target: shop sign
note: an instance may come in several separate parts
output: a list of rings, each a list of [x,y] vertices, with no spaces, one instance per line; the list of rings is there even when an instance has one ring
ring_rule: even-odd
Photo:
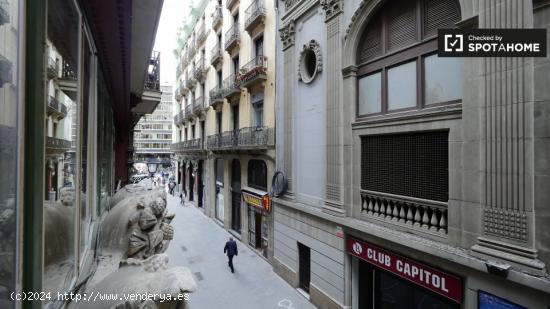
[[[243,197],[243,200],[250,205],[261,208],[267,211],[271,210],[270,209],[270,205],[269,196],[267,195],[261,196],[261,197],[253,195],[244,192],[242,193]]]
[[[348,253],[365,261],[379,268],[383,269],[432,291],[448,298],[458,303],[462,302],[462,283],[460,278],[437,270],[412,260],[395,254],[370,244],[350,237],[347,241],[347,249]]]

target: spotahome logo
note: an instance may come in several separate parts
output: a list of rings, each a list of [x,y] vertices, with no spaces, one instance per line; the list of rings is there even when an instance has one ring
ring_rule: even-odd
[[[467,30],[447,29],[439,29],[438,34],[438,55],[441,57],[546,57],[547,52],[546,29],[471,29]]]

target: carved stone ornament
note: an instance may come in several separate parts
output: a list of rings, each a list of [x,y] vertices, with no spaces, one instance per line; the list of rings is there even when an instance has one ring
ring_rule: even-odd
[[[311,40],[306,44],[304,44],[299,56],[298,71],[298,80],[307,83],[311,83],[320,72],[322,72],[322,66],[323,68],[321,49],[320,45],[316,40]],[[313,62],[314,62],[314,66],[312,67],[307,64]]]
[[[295,24],[294,20],[291,20],[279,30],[281,40],[283,44],[283,50],[285,50],[290,47],[294,45],[295,39]]]
[[[320,0],[320,4],[323,8],[325,10],[326,20],[328,20],[342,12],[343,12],[343,1],[341,0]]]
[[[285,9],[288,11],[291,8],[296,4],[300,2],[299,0],[284,0],[285,5]]]

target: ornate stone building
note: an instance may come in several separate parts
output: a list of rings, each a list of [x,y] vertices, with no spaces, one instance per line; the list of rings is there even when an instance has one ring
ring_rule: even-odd
[[[269,199],[270,181],[275,169],[275,57],[276,25],[275,2],[271,0],[228,0],[224,1],[205,1],[200,7],[199,12],[190,32],[183,38],[185,43],[179,55],[179,64],[177,70],[178,86],[175,91],[175,97],[178,103],[174,119],[176,140],[172,148],[178,157],[179,171],[178,178],[187,198],[231,233],[255,249],[262,256],[268,259],[272,258],[273,244],[272,212]]]
[[[546,84],[550,75],[549,58],[438,58],[437,53],[437,28],[550,28],[550,6],[548,1],[429,1],[308,0],[304,1],[282,0],[278,2],[277,95],[277,169],[284,171],[288,184],[286,193],[274,199],[274,269],[287,281],[309,295],[311,302],[321,308],[427,308],[481,308],[488,302],[532,308],[546,308],[550,303],[550,282],[546,265],[550,262],[548,193],[550,129],[547,125],[550,112],[550,93]]]

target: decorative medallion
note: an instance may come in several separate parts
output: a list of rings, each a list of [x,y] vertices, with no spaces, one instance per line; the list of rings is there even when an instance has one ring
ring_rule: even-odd
[[[307,44],[304,44],[301,52],[300,52],[298,68],[298,80],[305,83],[309,83],[313,81],[319,72],[320,73],[322,70],[322,59],[321,48],[318,42],[314,40],[310,40]]]

